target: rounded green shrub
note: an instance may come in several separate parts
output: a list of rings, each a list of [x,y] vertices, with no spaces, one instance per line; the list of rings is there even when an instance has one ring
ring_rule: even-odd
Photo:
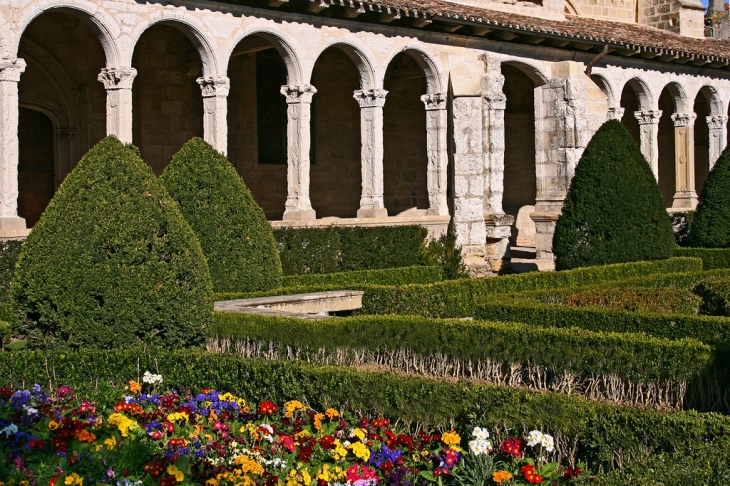
[[[123,144],[114,137],[107,137],[90,150],[66,178],[24,244],[17,264],[11,289],[14,316],[19,333],[25,336],[32,347],[52,347],[56,346],[114,348],[146,343],[173,348],[198,345],[204,342],[206,329],[212,319],[213,301],[211,279],[200,244],[175,203],[133,146]]]
[[[194,138],[183,146],[162,174],[161,178],[172,198],[179,203],[183,215],[198,237],[208,262],[215,292],[242,292],[267,290],[279,287],[282,274],[281,263],[272,230],[263,212],[234,168],[225,157],[200,138]]]
[[[701,193],[698,206],[691,223],[688,236],[688,246],[710,248],[730,248],[730,148],[726,148],[721,155],[710,172]]]
[[[693,292],[702,298],[701,313],[706,315],[721,316],[730,316],[730,278],[726,277],[704,279],[696,285]]]
[[[664,207],[661,194],[651,169],[630,135],[620,122],[613,120],[605,123],[596,133],[587,146],[578,164],[566,198],[562,214],[557,223],[553,243],[557,270],[606,264],[671,258],[675,246],[671,221]]]

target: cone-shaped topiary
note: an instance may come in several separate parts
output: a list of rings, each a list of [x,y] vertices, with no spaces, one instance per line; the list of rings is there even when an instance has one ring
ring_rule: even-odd
[[[60,346],[113,348],[136,345],[142,342],[171,348],[198,345],[204,341],[206,328],[212,319],[213,300],[210,276],[199,242],[175,203],[133,146],[123,144],[114,137],[107,137],[90,150],[66,178],[24,244],[17,265],[11,288],[12,303],[19,330],[34,347]]]
[[[202,139],[194,138],[184,145],[161,175],[162,180],[173,199],[178,202],[185,218],[198,236],[210,269],[214,290],[218,292],[240,292],[266,290],[279,287],[282,274],[281,263],[272,230],[263,212],[234,168],[226,158]]]
[[[730,247],[730,146],[723,151],[723,152],[708,175],[700,197],[699,204],[689,227],[688,244],[693,247],[718,248],[725,248]]]
[[[651,169],[630,135],[620,122],[613,120],[607,122],[597,131],[585,150],[578,164],[566,198],[562,214],[557,223],[553,241],[553,249],[556,259],[556,269],[560,270],[594,265],[669,258],[673,255],[674,241],[670,219],[664,207],[661,194]]]

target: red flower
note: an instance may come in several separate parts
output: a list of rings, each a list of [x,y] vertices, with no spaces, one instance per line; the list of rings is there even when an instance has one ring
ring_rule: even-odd
[[[389,420],[385,419],[374,419],[372,423],[375,428],[383,428],[391,426]]]
[[[51,478],[48,483],[48,486],[55,486],[60,477],[53,477],[55,478]]]
[[[320,446],[325,450],[331,450],[335,448],[335,443],[336,439],[332,436],[331,435],[327,435],[320,439]]]
[[[259,405],[258,409],[258,413],[261,414],[268,415],[272,415],[278,411],[278,408],[273,402],[269,401],[264,401]]]
[[[542,477],[535,473],[534,469],[534,465],[530,464],[522,466],[521,471],[524,475],[526,479],[529,483],[538,484],[542,483],[543,479]]]
[[[13,394],[13,390],[8,388],[0,388],[0,397],[6,400],[8,400]]]
[[[564,480],[565,479],[571,479],[581,474],[581,469],[580,467],[576,467],[574,468],[568,467],[563,475]]]
[[[512,456],[517,457],[521,456],[525,447],[526,447],[526,443],[524,440],[512,437],[504,441],[500,446],[500,451]]]

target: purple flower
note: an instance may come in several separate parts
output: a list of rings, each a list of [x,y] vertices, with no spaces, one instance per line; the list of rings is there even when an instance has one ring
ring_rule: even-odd
[[[106,473],[108,478],[115,478],[115,473],[112,468],[108,469]]]

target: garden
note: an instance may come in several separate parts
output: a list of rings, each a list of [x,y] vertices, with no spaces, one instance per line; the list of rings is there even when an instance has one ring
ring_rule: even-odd
[[[594,136],[577,167],[554,238],[557,271],[468,279],[452,229],[431,243],[422,227],[272,229],[228,160],[199,138],[187,142],[158,179],[133,147],[109,136],[92,149],[67,178],[26,241],[0,243],[0,485],[158,485],[332,486],[645,485],[730,485],[730,150],[725,151],[708,176],[697,211],[669,218],[649,165],[619,122],[607,122]],[[215,301],[346,289],[363,291],[362,308],[336,317],[313,319],[213,311]]]

